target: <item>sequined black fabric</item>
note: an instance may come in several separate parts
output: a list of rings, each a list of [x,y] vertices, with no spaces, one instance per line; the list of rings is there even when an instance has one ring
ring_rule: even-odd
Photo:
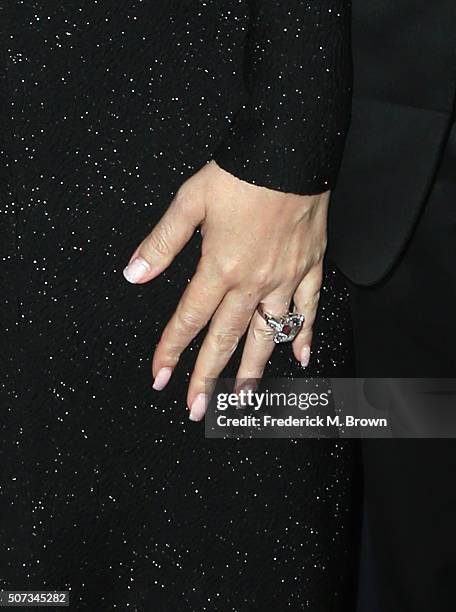
[[[245,42],[245,57],[244,72],[246,88],[246,99],[234,118],[228,135],[222,142],[214,157],[221,166],[244,180],[276,189],[303,194],[320,193],[335,185],[349,116],[351,73],[349,1],[343,0],[330,0],[318,1],[292,0],[287,2],[254,0],[250,3],[251,11],[248,35]]]
[[[285,440],[205,440],[203,425],[189,422],[185,406],[186,383],[201,339],[183,355],[169,387],[160,394],[151,389],[150,357],[158,337],[197,264],[200,242],[198,233],[167,272],[145,287],[126,284],[121,272],[132,251],[165,210],[177,187],[227,143],[237,164],[233,144],[243,101],[245,41],[255,48],[251,19],[257,5],[237,0],[121,1],[1,2],[1,7],[1,263],[1,489],[2,503],[0,577],[2,589],[71,589],[71,610],[115,611],[241,612],[271,610],[338,611],[344,609],[351,545],[353,447],[349,444],[330,440],[289,441]],[[308,374],[345,375],[350,364],[345,291],[335,272],[327,271],[314,353]],[[325,55],[331,57],[336,18],[326,34],[314,21],[323,7],[342,11],[342,2],[292,2],[285,14],[271,1],[271,15],[286,19],[298,50],[307,51],[314,26],[327,43]],[[303,375],[288,346],[278,347],[266,371],[269,376]],[[320,167],[319,177],[327,176],[319,160],[325,147],[319,141],[315,161],[304,166],[303,180],[296,173],[303,148],[287,156],[298,186]],[[272,152],[280,146],[280,131],[273,126],[259,147]],[[251,180],[289,184],[267,164],[267,171]],[[271,54],[270,44],[264,37],[254,55]],[[304,91],[307,83],[293,82],[295,88]],[[335,168],[330,146],[326,161]],[[244,172],[260,170],[249,164]]]

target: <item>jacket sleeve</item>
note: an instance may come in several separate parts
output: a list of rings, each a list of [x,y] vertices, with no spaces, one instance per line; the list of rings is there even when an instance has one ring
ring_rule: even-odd
[[[250,0],[250,26],[246,42],[244,77],[246,92],[245,102],[231,121],[226,135],[213,157],[221,167],[243,180],[273,189],[301,194],[321,193],[334,187],[341,159],[350,110],[351,88],[350,0]]]

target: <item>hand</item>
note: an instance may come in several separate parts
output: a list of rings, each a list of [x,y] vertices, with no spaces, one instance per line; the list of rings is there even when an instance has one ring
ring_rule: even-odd
[[[326,246],[326,230],[329,193],[313,196],[302,196],[263,188],[239,180],[212,161],[184,183],[160,221],[134,252],[123,275],[132,283],[147,283],[166,269],[200,225],[202,236],[202,254],[194,276],[184,292],[174,314],[166,326],[154,353],[152,368],[155,389],[160,390],[166,386],[182,352],[199,332],[209,323],[208,331],[198,355],[188,388],[187,400],[191,420],[202,420],[209,398],[206,392],[205,378],[216,379],[227,363],[246,332],[247,337],[236,380],[261,378],[266,364],[275,346],[271,330],[256,310],[259,303],[263,303],[265,311],[277,316],[288,312],[293,298],[297,312],[306,315],[303,327],[293,342],[293,353],[305,368],[309,362],[313,323],[316,315],[322,278],[322,262]]]

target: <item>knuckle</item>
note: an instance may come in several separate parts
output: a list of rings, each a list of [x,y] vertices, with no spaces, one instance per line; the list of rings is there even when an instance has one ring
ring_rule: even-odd
[[[320,297],[320,293],[319,291],[313,295],[308,297],[307,299],[302,302],[301,303],[301,307],[305,309],[309,309],[313,308],[318,304]]]
[[[174,367],[178,362],[182,351],[182,347],[178,345],[169,332],[168,326],[162,333],[155,352],[154,361],[157,360],[163,363],[164,361],[168,365]]]
[[[217,267],[219,276],[228,284],[235,282],[240,278],[242,273],[241,268],[240,262],[232,258],[228,258],[224,259],[220,259],[217,263]]]
[[[195,333],[199,331],[201,327],[201,316],[195,311],[188,309],[178,308],[177,313],[177,318],[178,326],[190,332]]]
[[[240,337],[236,333],[232,332],[226,332],[216,331],[210,333],[211,341],[218,351],[221,352],[231,354],[235,351],[239,343]]]
[[[273,282],[271,270],[264,268],[257,268],[253,276],[253,285],[260,289],[265,289],[269,287]]]
[[[182,348],[174,344],[165,344],[165,341],[163,346],[161,358],[165,362],[167,366],[174,368],[178,363],[182,352]]]
[[[252,328],[252,334],[255,341],[263,343],[270,343],[272,340],[272,331],[258,326],[256,326]]]
[[[146,244],[146,249],[151,252],[165,258],[169,257],[171,253],[170,244],[173,231],[169,223],[162,223],[156,227],[149,237]]]
[[[259,268],[254,271],[251,270],[251,266],[247,266],[243,261],[232,258],[228,258],[220,261],[217,264],[218,275],[223,279],[227,285],[240,284],[247,287],[260,289],[267,288],[273,283],[273,274],[269,269],[263,268]]]

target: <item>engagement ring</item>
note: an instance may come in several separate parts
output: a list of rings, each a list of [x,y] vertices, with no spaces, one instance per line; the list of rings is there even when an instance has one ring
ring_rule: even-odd
[[[296,336],[302,327],[305,319],[304,315],[299,313],[289,312],[284,315],[276,317],[264,311],[262,303],[257,306],[257,311],[262,317],[268,326],[275,332],[273,339],[275,343],[281,343],[293,341]]]

